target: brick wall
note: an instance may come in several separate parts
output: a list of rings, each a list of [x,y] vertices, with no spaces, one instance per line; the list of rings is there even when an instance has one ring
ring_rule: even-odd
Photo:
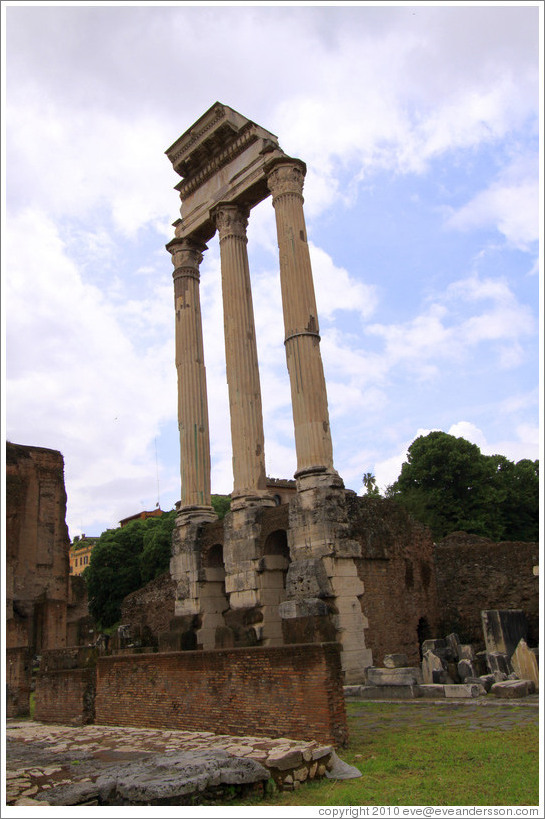
[[[423,638],[434,636],[439,620],[438,598],[433,560],[434,544],[429,530],[414,520],[399,506],[391,501],[379,498],[357,498],[348,496],[352,536],[361,544],[361,557],[355,559],[360,579],[364,582],[362,609],[369,622],[365,635],[366,646],[372,650],[374,665],[381,667],[385,653],[406,653],[411,666],[420,661],[420,644]]]
[[[6,714],[8,718],[28,715],[30,710],[31,664],[32,658],[29,649],[23,647],[6,649]]]
[[[348,738],[339,649],[337,644],[322,644],[224,649],[220,650],[104,657],[98,659],[97,668],[96,723],[179,729],[240,735],[285,736],[340,745],[346,744]]]
[[[455,630],[463,641],[484,645],[480,611],[488,609],[523,609],[528,621],[528,641],[531,646],[539,645],[539,581],[532,569],[539,564],[539,544],[524,542],[497,542],[464,533],[454,533],[437,544],[435,551],[435,563],[438,591],[441,602],[441,625],[438,637]]]
[[[39,672],[36,679],[36,701],[34,718],[38,721],[74,725],[94,723],[94,709],[96,669],[92,667],[82,668],[59,669],[55,671]]]

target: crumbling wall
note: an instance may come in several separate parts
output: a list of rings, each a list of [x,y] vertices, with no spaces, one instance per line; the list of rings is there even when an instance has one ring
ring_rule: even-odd
[[[539,643],[539,587],[538,576],[533,572],[539,561],[539,544],[526,542],[495,542],[486,538],[456,531],[438,543],[435,550],[435,568],[438,592],[441,603],[441,623],[438,634],[445,634],[453,631],[459,634],[461,641],[485,648],[480,611],[496,609],[522,609],[528,622],[528,644],[536,647]]]
[[[374,665],[381,665],[385,655],[395,653],[406,654],[410,665],[420,661],[420,643],[435,631],[439,618],[438,600],[433,559],[434,544],[429,530],[414,520],[398,505],[392,501],[379,498],[358,497],[348,495],[349,517],[352,527],[352,535],[361,545],[361,556],[356,559],[358,574],[364,585],[362,608],[369,624],[365,634],[366,645],[372,650]]]
[[[175,614],[175,597],[176,585],[169,572],[167,572],[154,579],[141,588],[133,592],[123,599],[121,610],[121,623],[131,625],[131,635],[145,645],[156,645],[160,633],[168,631]]]
[[[69,537],[65,520],[66,510],[66,494],[64,484],[64,463],[61,453],[53,450],[6,443],[6,589],[7,617],[6,639],[8,647],[28,646],[35,650],[66,645],[66,609],[68,598],[69,556]]]
[[[101,657],[97,664],[96,723],[212,732],[243,736],[284,736],[344,746],[348,739],[339,646],[335,644],[304,645],[243,648]]]

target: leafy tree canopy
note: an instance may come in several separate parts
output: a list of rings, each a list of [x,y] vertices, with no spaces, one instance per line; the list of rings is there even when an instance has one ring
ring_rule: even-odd
[[[172,532],[175,524],[176,509],[158,517],[151,517],[144,520],[135,520],[123,527],[107,530],[100,535],[91,553],[89,566],[82,573],[87,585],[90,612],[100,627],[106,628],[121,620],[121,604],[124,597],[168,570],[171,554]],[[212,504],[219,518],[223,518],[230,506],[229,497],[213,495]]]
[[[515,463],[500,455],[484,456],[477,445],[443,432],[436,431],[417,438],[409,447],[407,459],[396,482],[387,491],[387,495],[403,505],[418,520],[430,527],[435,537],[439,540],[454,531],[465,531],[498,540],[538,541],[539,532],[539,462],[525,459]]]

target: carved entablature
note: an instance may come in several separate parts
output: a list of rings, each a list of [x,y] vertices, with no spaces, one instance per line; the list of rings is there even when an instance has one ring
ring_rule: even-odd
[[[220,202],[240,205],[251,208],[270,195],[264,167],[272,158],[285,156],[278,143],[277,137],[227,106],[217,102],[165,152],[176,171],[183,179],[176,187],[182,200],[181,213],[181,225],[177,223],[176,235],[191,237],[202,242],[208,241],[216,232],[216,223],[211,211]]]

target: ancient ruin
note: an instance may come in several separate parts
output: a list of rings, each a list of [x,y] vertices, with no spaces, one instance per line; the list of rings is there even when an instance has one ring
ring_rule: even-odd
[[[367,624],[360,605],[364,589],[354,561],[361,547],[350,537],[344,484],[334,467],[325,381],[321,357],[319,327],[303,208],[304,162],[284,154],[275,136],[218,101],[166,151],[175,171],[180,175],[181,218],[175,224],[175,237],[167,246],[173,260],[176,321],[176,355],[181,463],[181,495],[170,570],[177,584],[176,609],[180,629],[194,634],[196,646],[206,649],[216,648],[230,638],[237,645],[236,629],[227,621],[253,626],[253,644],[273,646],[296,641],[303,621],[310,641],[335,640],[342,645],[342,667],[347,681],[360,680],[372,658],[363,634]],[[273,532],[264,544],[261,535],[275,501],[266,487],[265,452],[260,384],[247,247],[246,229],[251,208],[271,194],[276,218],[287,365],[290,379],[297,462],[295,497],[289,503],[289,527]],[[231,508],[215,558],[206,562],[201,542],[204,530],[216,519],[210,503],[210,450],[205,369],[199,294],[199,267],[207,243],[218,232],[220,245],[227,380],[229,393],[234,482]]]

